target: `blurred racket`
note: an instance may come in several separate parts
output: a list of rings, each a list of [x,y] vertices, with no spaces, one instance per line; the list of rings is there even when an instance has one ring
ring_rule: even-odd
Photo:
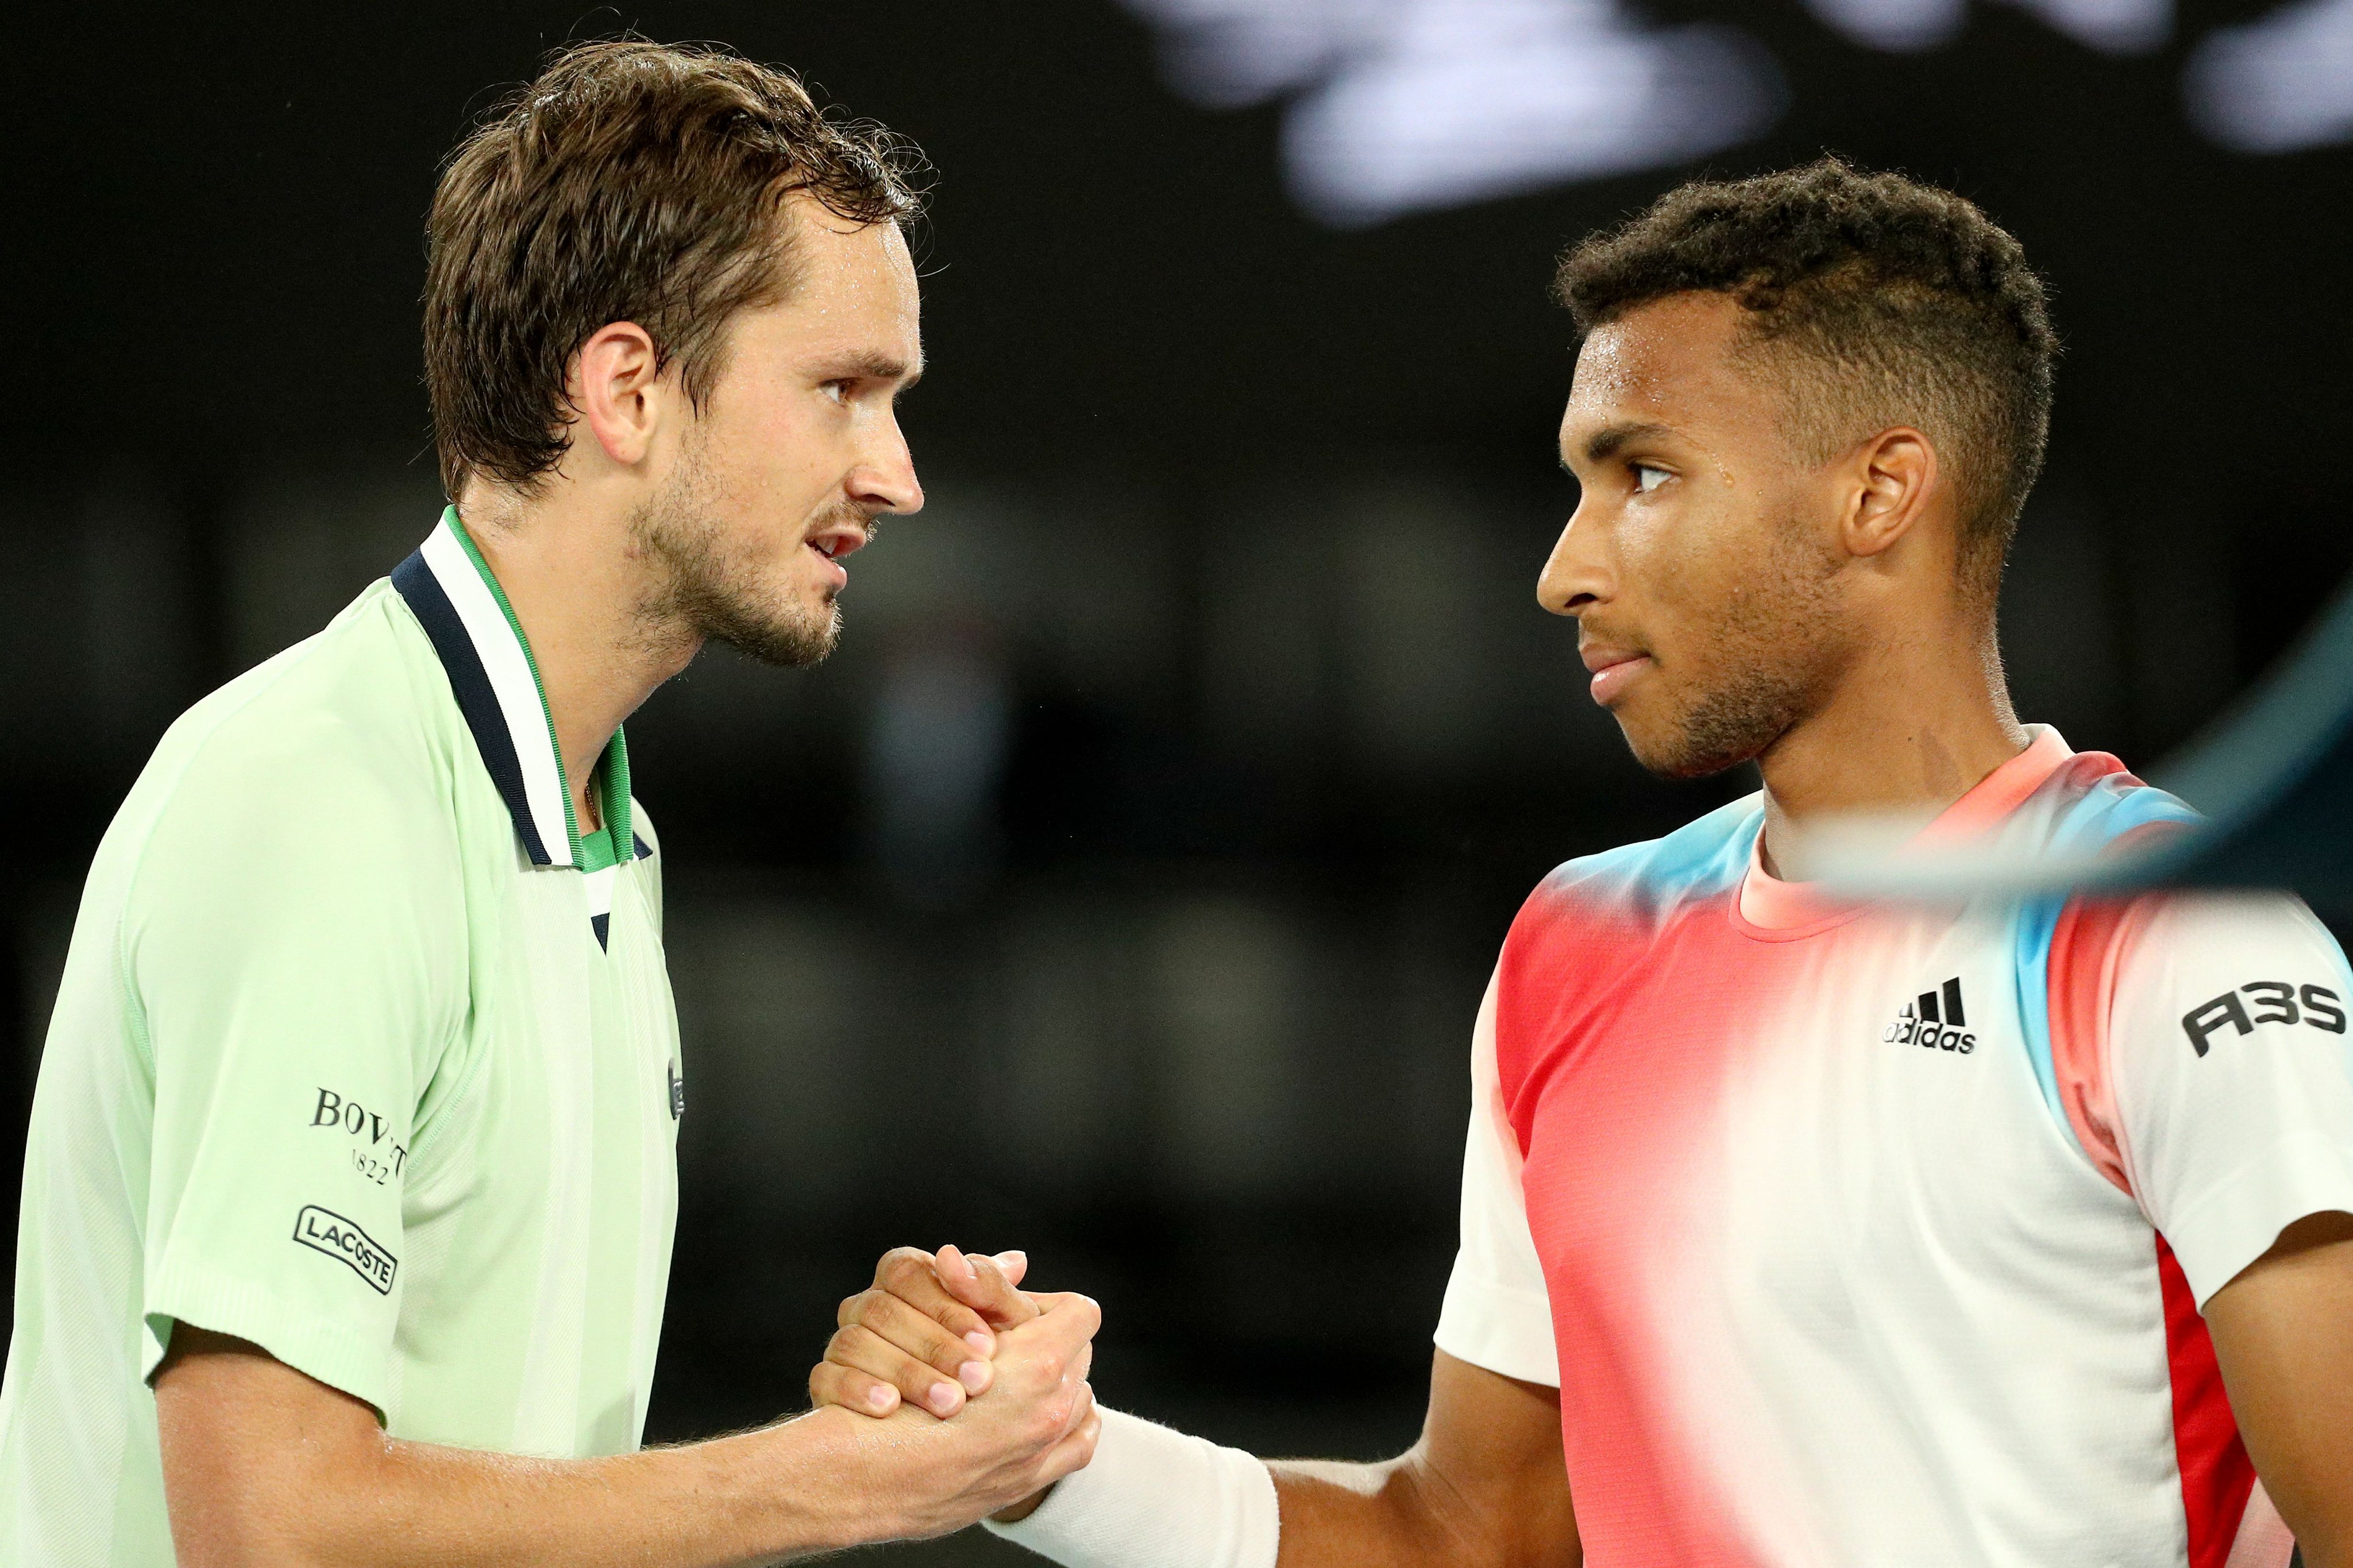
[[[1887,836],[1862,829],[1826,853],[1824,879],[1852,890],[1946,898],[2029,897],[2069,890],[2121,892],[2158,886],[2290,887],[2323,910],[2353,915],[2353,581],[2347,582],[2293,651],[2245,697],[2147,778],[2203,813],[2204,821],[2137,850],[2053,855],[1979,845],[1951,852],[1887,856]]]

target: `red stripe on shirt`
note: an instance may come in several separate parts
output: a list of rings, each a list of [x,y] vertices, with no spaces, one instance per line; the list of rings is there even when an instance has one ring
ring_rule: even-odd
[[[2189,1568],[2225,1568],[2257,1477],[2242,1444],[2222,1383],[2211,1336],[2182,1269],[2161,1236],[2156,1241],[2165,1317],[2174,1414],[2175,1447],[2187,1527]]]

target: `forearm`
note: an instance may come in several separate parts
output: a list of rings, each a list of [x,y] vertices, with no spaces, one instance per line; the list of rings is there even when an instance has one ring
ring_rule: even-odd
[[[289,1468],[268,1489],[205,1483],[201,1456],[185,1457],[172,1479],[174,1536],[187,1568],[237,1568],[259,1563],[323,1568],[430,1564],[435,1568],[501,1568],[507,1564],[564,1563],[568,1568],[722,1568],[781,1562],[911,1531],[917,1522],[892,1516],[889,1487],[876,1484],[871,1423],[861,1444],[852,1441],[859,1418],[827,1410],[759,1431],[685,1447],[586,1460],[542,1459],[385,1438],[357,1464],[348,1458]]]
[[[768,1428],[697,1444],[586,1461],[545,1461],[411,1443],[387,1442],[380,1472],[383,1529],[373,1540],[397,1543],[396,1550],[373,1550],[346,1531],[346,1544],[361,1551],[332,1561],[358,1563],[426,1561],[450,1568],[552,1562],[586,1568],[659,1563],[665,1568],[723,1568],[782,1562],[910,1532],[912,1522],[891,1516],[888,1489],[873,1484],[871,1439],[864,1451],[851,1441],[850,1417],[840,1412],[818,1412]]]
[[[1501,1568],[1482,1555],[1469,1533],[1440,1516],[1413,1456],[1372,1465],[1309,1460],[1266,1461],[1113,1413],[1113,1428],[1091,1471],[1066,1479],[1038,1508],[1008,1525],[991,1528],[1070,1568]]]
[[[1561,1456],[1558,1394],[1549,1386],[1518,1382],[1440,1352],[1433,1355],[1430,1405],[1422,1439],[1400,1458],[1375,1465],[1284,1460],[1272,1465],[1282,1513],[1282,1553],[1276,1568],[1412,1568],[1430,1564],[1479,1568],[1578,1568],[1582,1552]]]
[[[1421,1442],[1399,1459],[1366,1465],[1311,1461],[1261,1462],[1244,1453],[1108,1411],[1094,1465],[1062,1482],[1024,1521],[990,1528],[1069,1568],[1577,1568],[1582,1557],[1561,1457],[1558,1394],[1550,1387],[1516,1382],[1439,1352],[1433,1357],[1431,1404]]]
[[[1492,1518],[1435,1476],[1421,1451],[1373,1465],[1310,1460],[1262,1461],[1164,1429],[1148,1429],[1149,1448],[1140,1447],[1134,1417],[1120,1417],[1127,1426],[1099,1452],[1097,1468],[1069,1479],[1020,1524],[994,1529],[1070,1568],[1512,1568],[1535,1563],[1577,1564],[1574,1531],[1542,1538],[1543,1521]]]
[[[1415,1454],[1373,1465],[1303,1460],[1271,1461],[1282,1522],[1278,1568],[1443,1568],[1447,1565],[1479,1563],[1479,1568],[1500,1568],[1481,1561],[1470,1538],[1449,1522]]]
[[[1287,1460],[1270,1462],[1279,1499],[1282,1524],[1279,1568],[1574,1568],[1582,1561],[1572,1520],[1555,1517],[1544,1494],[1520,1499],[1521,1507],[1506,1509],[1472,1500],[1447,1479],[1423,1445],[1398,1459],[1371,1464]]]
[[[1094,1447],[1095,1417],[1084,1372],[1099,1313],[1083,1297],[1058,1297],[1037,1320],[1003,1336],[995,1384],[950,1423],[908,1409],[879,1420],[830,1407],[757,1431],[681,1447],[587,1460],[534,1458],[387,1438],[366,1404],[276,1360],[252,1343],[181,1324],[155,1380],[157,1434],[175,1557],[185,1568],[485,1568],[550,1563],[570,1568],[733,1568],[960,1528],[1084,1466]]]

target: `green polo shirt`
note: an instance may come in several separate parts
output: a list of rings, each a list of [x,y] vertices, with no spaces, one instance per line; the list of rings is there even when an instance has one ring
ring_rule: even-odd
[[[38,1075],[20,1218],[13,1337],[0,1397],[0,1562],[70,1568],[171,1563],[151,1378],[178,1322],[252,1340],[281,1361],[372,1405],[395,1436],[550,1457],[626,1452],[639,1443],[663,1307],[676,1203],[674,1146],[684,1081],[660,940],[659,858],[629,794],[626,742],[617,733],[598,768],[599,830],[579,831],[527,640],[453,509],[416,553],[318,634],[206,698],[170,729],[104,837],[89,877]]]

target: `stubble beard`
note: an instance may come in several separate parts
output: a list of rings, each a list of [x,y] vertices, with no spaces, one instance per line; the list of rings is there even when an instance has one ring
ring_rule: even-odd
[[[1736,595],[1719,623],[1718,635],[1699,659],[1718,673],[1696,696],[1663,743],[1632,744],[1639,763],[1658,776],[1679,779],[1707,777],[1756,759],[1818,709],[1849,657],[1831,562],[1805,543],[1794,524],[1780,532],[1767,562]]]
[[[839,606],[828,594],[822,613],[811,613],[795,597],[779,595],[765,584],[755,566],[730,549],[725,530],[711,504],[705,468],[698,452],[688,453],[671,482],[631,518],[634,542],[655,569],[658,585],[638,612],[649,642],[723,642],[756,661],[776,667],[804,668],[822,662],[835,648],[842,624]]]

